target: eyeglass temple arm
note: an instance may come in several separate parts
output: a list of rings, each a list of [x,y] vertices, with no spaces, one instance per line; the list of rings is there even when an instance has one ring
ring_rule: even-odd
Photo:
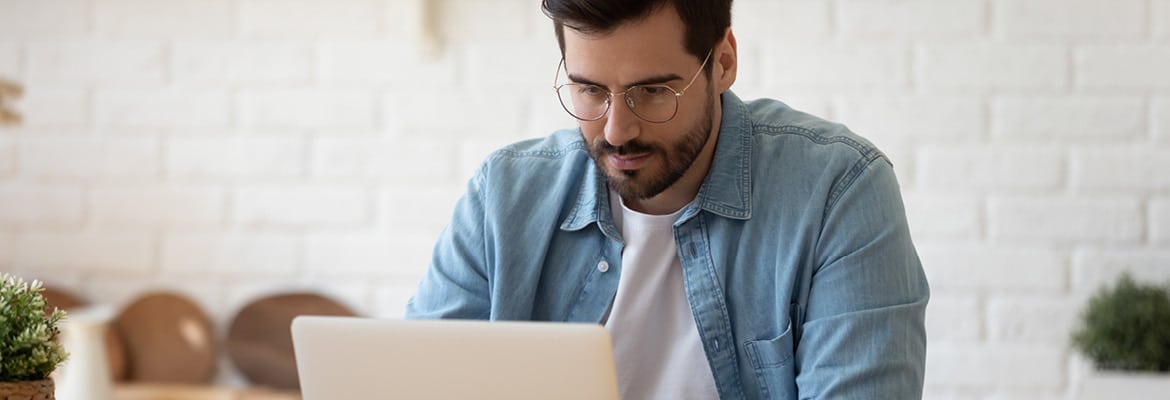
[[[554,82],[551,88],[555,91],[554,92],[558,91],[558,87],[557,83],[559,80],[559,73],[562,68],[564,64],[564,58],[562,57],[559,62],[557,67],[555,76],[554,77]]]

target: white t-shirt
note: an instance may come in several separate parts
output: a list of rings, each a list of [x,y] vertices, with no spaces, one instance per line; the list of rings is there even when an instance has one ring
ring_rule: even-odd
[[[605,326],[612,335],[621,398],[628,400],[651,399],[718,399],[713,375],[710,370],[684,289],[683,273],[674,239],[673,225],[682,210],[669,215],[648,215],[631,210],[622,204],[619,196],[612,192],[610,196],[615,222],[621,230],[625,241],[619,287]]]

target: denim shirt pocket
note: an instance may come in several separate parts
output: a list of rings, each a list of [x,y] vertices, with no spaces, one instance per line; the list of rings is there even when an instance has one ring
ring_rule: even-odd
[[[795,381],[794,353],[791,321],[787,329],[776,338],[770,339],[750,341],[745,344],[745,349],[755,373],[763,398],[768,399],[793,399],[796,392]]]

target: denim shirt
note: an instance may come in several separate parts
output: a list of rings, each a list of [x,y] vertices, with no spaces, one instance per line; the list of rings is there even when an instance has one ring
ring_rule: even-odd
[[[695,200],[686,207],[673,227],[687,297],[721,399],[921,399],[926,346],[924,314],[930,291],[909,233],[900,191],[889,160],[873,145],[839,125],[794,110],[773,99],[745,103],[729,91],[721,95],[723,112],[714,160]],[[511,145],[491,154],[468,184],[467,192],[457,203],[452,221],[437,241],[429,269],[407,307],[406,318],[439,318],[555,321],[600,323],[615,297],[621,269],[623,240],[611,217],[605,174],[591,161],[579,130],[574,129]]]

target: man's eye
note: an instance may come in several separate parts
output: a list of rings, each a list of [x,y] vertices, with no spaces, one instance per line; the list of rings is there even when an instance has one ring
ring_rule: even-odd
[[[644,86],[642,87],[638,87],[638,92],[643,95],[648,96],[660,96],[672,93],[664,87],[658,86]]]
[[[603,90],[600,87],[591,85],[583,85],[578,90],[580,94],[591,96],[599,96],[603,95],[607,92]]]

